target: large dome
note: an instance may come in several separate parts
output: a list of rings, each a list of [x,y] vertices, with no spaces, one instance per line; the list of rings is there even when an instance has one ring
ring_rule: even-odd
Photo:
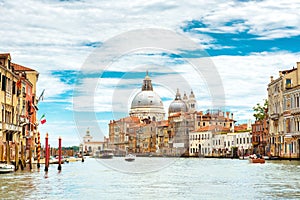
[[[151,108],[149,107],[156,108],[162,108],[163,110],[163,104],[161,99],[158,94],[157,94],[153,91],[140,91],[134,98],[131,105],[131,109],[145,107]]]
[[[156,94],[153,90],[153,88],[150,77],[148,75],[148,71],[143,82],[142,89],[141,91],[137,93],[135,97],[133,99],[131,104],[130,113],[129,111],[130,116],[134,116],[138,117],[142,120],[145,119],[149,119],[153,121],[160,121],[164,119],[165,114],[163,104],[161,99],[158,94]]]
[[[188,108],[186,103],[181,99],[181,96],[178,89],[177,90],[177,91],[175,99],[170,105],[169,108],[169,116],[172,113],[184,112],[188,112]]]

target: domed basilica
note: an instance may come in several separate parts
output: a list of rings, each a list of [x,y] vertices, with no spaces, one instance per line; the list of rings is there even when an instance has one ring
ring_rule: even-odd
[[[165,114],[163,103],[159,95],[153,91],[153,88],[151,80],[147,72],[146,76],[143,82],[142,90],[138,93],[136,95],[132,100],[130,112],[129,111],[130,116],[134,116],[140,118],[141,120],[145,119],[149,119],[153,121],[159,121],[164,120]]]
[[[151,80],[147,72],[146,76],[143,81],[142,90],[136,94],[132,101],[131,106],[130,113],[129,111],[130,116],[135,116],[142,120],[147,119],[154,121],[160,121],[164,120],[165,114],[163,103],[159,95],[153,91],[153,88]],[[192,91],[188,98],[185,92],[182,100],[181,95],[178,88],[176,94],[174,101],[170,105],[168,111],[169,117],[176,113],[181,112],[187,112],[192,113],[196,111],[196,107],[197,103],[193,91]]]

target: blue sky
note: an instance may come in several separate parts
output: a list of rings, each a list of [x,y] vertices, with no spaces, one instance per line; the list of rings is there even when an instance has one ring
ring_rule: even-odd
[[[10,1],[0,0],[0,11],[2,15],[0,34],[0,52],[10,52],[13,62],[35,69],[40,73],[38,84],[38,95],[45,88],[45,98],[39,105],[39,116],[46,113],[47,123],[39,127],[42,137],[49,132],[51,146],[57,146],[57,137],[62,136],[64,145],[78,145],[88,126],[93,136],[99,140],[108,134],[108,126],[109,120],[127,115],[131,100],[140,88],[147,69],[153,81],[155,91],[162,97],[166,111],[173,98],[177,87],[183,92],[189,93],[193,89],[198,102],[198,110],[206,110],[212,107],[213,98],[211,93],[215,87],[224,90],[224,103],[222,108],[233,112],[236,120],[241,123],[253,118],[252,107],[258,102],[262,102],[267,96],[266,88],[271,76],[278,77],[278,71],[291,68],[300,60],[300,20],[299,16],[300,2],[295,1],[275,3],[271,0],[249,1],[135,1],[128,0],[110,2],[93,0],[79,1],[60,1],[56,0],[46,1]],[[112,53],[120,47],[129,46],[133,43],[144,43],[143,39],[139,41],[127,41],[123,39],[119,44],[110,42],[127,35],[129,31],[137,30],[151,28],[166,30],[187,38],[193,45],[178,41],[168,45],[169,49],[147,48],[135,49],[111,60],[103,62],[94,53],[110,44],[116,44],[107,54]],[[193,68],[192,63],[208,58],[210,65],[200,67],[200,72]],[[86,67],[93,58],[97,67],[88,71]],[[144,37],[152,37],[150,33]],[[204,75],[208,72],[209,76]]]

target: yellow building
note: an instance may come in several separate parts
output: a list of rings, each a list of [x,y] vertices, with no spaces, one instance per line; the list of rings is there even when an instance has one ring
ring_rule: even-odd
[[[293,68],[289,70],[280,71],[278,79],[274,79],[271,76],[271,81],[268,85],[268,100],[269,106],[268,106],[270,118],[269,123],[270,145],[270,151],[271,155],[286,158],[300,158],[300,62],[297,63],[297,68]]]
[[[25,160],[32,157],[31,150],[35,144],[35,134],[37,129],[36,118],[36,100],[35,96],[36,90],[36,82],[39,74],[34,70],[12,63],[10,53],[0,54],[0,78],[1,84],[0,97],[1,109],[0,122],[1,120],[0,129],[0,162],[12,163],[18,163],[20,157],[22,161],[23,165],[25,165]]]
[[[0,54],[0,66],[1,86],[0,97],[1,109],[0,122],[1,120],[0,131],[0,161],[9,163],[15,159],[16,155],[16,148],[18,148],[20,133],[21,130],[19,125],[17,116],[18,116],[20,105],[18,100],[17,93],[16,84],[19,78],[13,72],[13,68],[11,64],[11,58],[10,54]]]

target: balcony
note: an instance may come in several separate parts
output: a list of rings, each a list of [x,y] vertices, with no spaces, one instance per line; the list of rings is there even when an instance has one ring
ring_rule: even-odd
[[[299,137],[300,136],[300,132],[293,132],[289,133],[286,133],[285,137],[287,138],[290,137]]]
[[[272,113],[271,115],[270,113],[270,118],[273,120],[278,120],[279,118],[279,114],[277,113]]]
[[[290,110],[286,110],[283,112],[283,116],[286,117],[291,115],[291,111]]]
[[[300,108],[294,108],[292,109],[291,110],[291,114],[300,114]]]

